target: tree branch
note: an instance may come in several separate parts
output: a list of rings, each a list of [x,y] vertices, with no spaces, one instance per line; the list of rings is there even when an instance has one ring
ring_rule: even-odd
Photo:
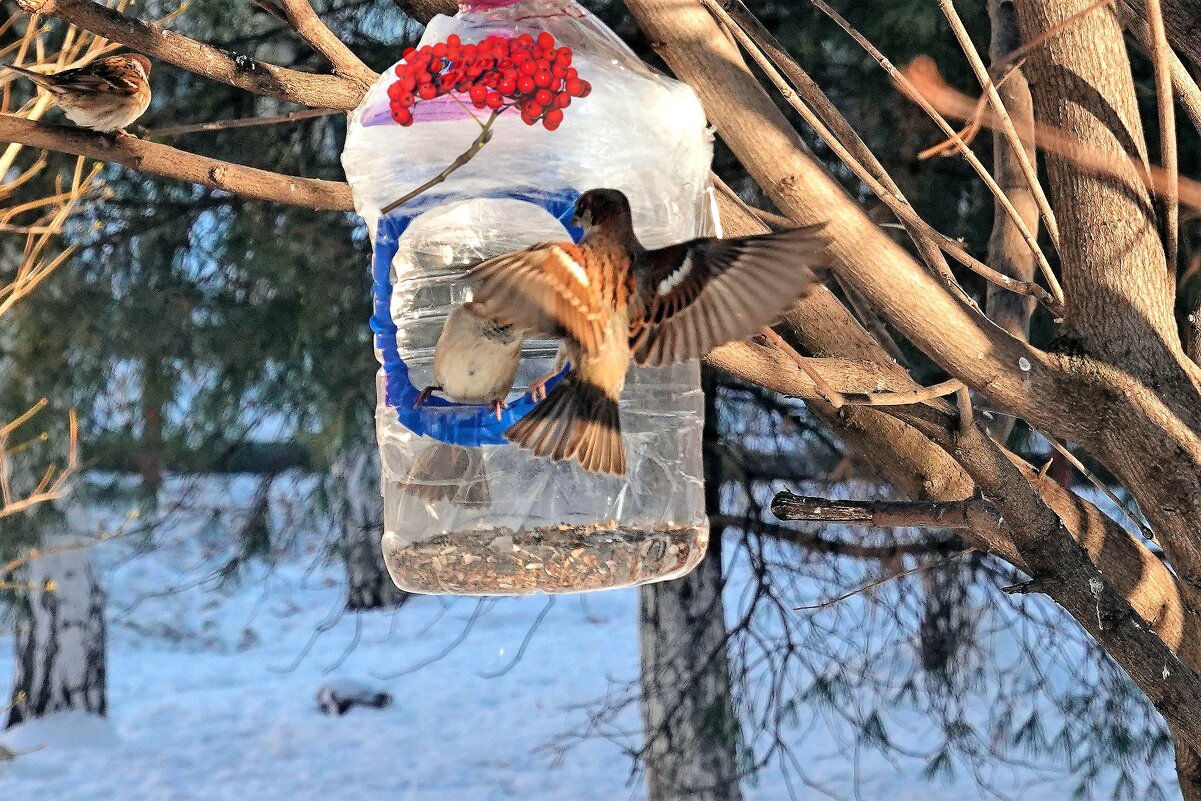
[[[354,80],[332,75],[318,75],[284,68],[241,55],[236,55],[165,29],[127,16],[91,0],[17,0],[18,5],[28,13],[54,17],[202,76],[258,94],[277,98],[310,107],[349,110],[356,107],[364,94],[364,88]]]
[[[982,499],[975,498],[954,502],[930,503],[925,502],[836,500],[797,495],[788,491],[781,491],[772,499],[771,510],[780,520],[837,523],[885,528],[908,527],[976,531],[994,530],[994,536],[1001,536],[1003,521],[992,506]]]
[[[371,86],[379,76],[351,51],[324,23],[316,13],[308,0],[280,0],[287,22],[296,30],[300,37],[331,63],[336,74],[352,80],[365,90]]]
[[[1063,316],[1063,306],[1046,290],[1029,280],[1018,280],[997,271],[975,259],[958,243],[935,230],[918,215],[880,163],[815,83],[739,0],[704,0],[705,4],[724,24],[775,85],[786,100],[829,147],[896,216],[908,232],[926,263],[954,295],[970,306],[976,306],[955,279],[940,251],[945,252],[988,281],[1014,293],[1027,295],[1044,304],[1057,317]]]
[[[1015,146],[1020,147],[1028,163],[1036,164],[1033,134],[1034,122],[1032,100],[1027,82],[1021,70],[1015,70],[996,86],[996,93],[1013,126],[1027,132],[1027,141],[1007,141],[993,136],[993,167],[998,183],[1033,230],[1038,225],[1039,205],[1024,169],[1017,166]],[[1034,258],[1003,208],[994,202],[993,226],[988,242],[988,262],[997,270],[1015,280],[1033,281],[1035,271]],[[990,24],[990,60],[994,70],[986,75],[991,82],[1001,66],[1022,43],[1012,0],[988,0]],[[1028,341],[1034,304],[1027,299],[999,291],[990,285],[986,292],[985,308],[987,316],[1015,338]],[[1002,444],[1007,440],[1016,421],[1011,416],[995,416],[984,424],[989,435]]]
[[[788,542],[817,553],[854,558],[890,561],[906,555],[922,555],[955,553],[964,550],[964,545],[955,538],[929,539],[908,543],[900,542],[882,545],[865,545],[831,539],[817,534],[756,519],[747,519],[739,516],[718,514],[709,516],[711,524],[725,528],[733,528],[751,533],[765,535],[781,541]]]
[[[458,6],[456,0],[394,0],[395,4],[406,14],[413,19],[423,25],[427,25],[432,18],[439,14],[451,16],[457,12]]]
[[[250,199],[274,201],[318,210],[345,211],[354,210],[349,187],[346,183],[288,176],[192,154],[163,145],[126,137],[115,137],[78,128],[37,123],[9,115],[0,115],[0,141],[16,142],[28,146],[85,156],[119,164],[130,168],[229,192]]]
[[[981,85],[990,106],[1001,125],[1001,133],[1011,149],[1010,156],[1015,159],[1029,191],[1033,196],[1054,246],[1059,248],[1059,232],[1052,209],[1039,181],[1034,164],[1003,101],[987,69],[954,6],[953,0],[939,0],[939,4],[977,79]],[[1032,232],[1036,232],[1037,222],[1028,226]]]
[[[810,0],[873,57],[881,67],[897,84],[901,91],[915,101],[931,118],[944,134],[955,140],[958,150],[996,199],[1004,208],[1036,258],[1053,296],[1060,303],[1064,303],[1064,294],[1054,273],[1034,234],[1024,221],[983,164],[971,149],[950,126],[940,113],[913,90],[906,75],[899,70],[869,41],[823,0]]]
[[[1170,61],[1172,54],[1167,41],[1162,12],[1159,0],[1145,0],[1150,36],[1150,56],[1154,66],[1160,145],[1160,159],[1167,178],[1166,192],[1162,196],[1162,234],[1168,269],[1174,273],[1176,268],[1179,230],[1178,165],[1174,101]]]

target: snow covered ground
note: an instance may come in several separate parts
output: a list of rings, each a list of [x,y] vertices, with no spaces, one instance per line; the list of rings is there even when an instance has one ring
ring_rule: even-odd
[[[559,597],[548,610],[546,598],[491,600],[416,598],[398,611],[343,615],[341,568],[323,558],[324,537],[293,516],[299,489],[281,478],[272,515],[289,540],[270,568],[256,563],[225,584],[213,575],[230,557],[241,511],[253,493],[253,482],[241,479],[206,487],[146,544],[124,537],[96,549],[109,594],[109,722],[68,717],[31,724],[0,736],[0,743],[22,755],[0,766],[0,797],[6,801],[112,799],[119,801],[446,801],[610,801],[643,797],[639,781],[630,779],[631,762],[618,744],[595,738],[559,754],[553,746],[558,737],[585,729],[591,711],[612,685],[637,678],[636,591]],[[932,782],[922,776],[923,762],[848,751],[835,721],[796,732],[807,775],[847,798],[961,799],[980,795],[967,772]],[[338,677],[363,681],[390,693],[396,701],[384,710],[355,708],[341,718],[322,715],[314,702],[319,686]],[[1014,798],[1063,798],[1075,787],[1070,777],[1027,786],[1028,777],[1017,771],[991,777]],[[787,798],[782,775],[771,769],[745,789],[748,801]],[[0,636],[0,685],[7,687],[11,671],[11,636]],[[636,736],[640,721],[633,706],[617,722]],[[519,660],[513,661],[541,613],[547,613]],[[821,797],[801,786],[799,798]]]

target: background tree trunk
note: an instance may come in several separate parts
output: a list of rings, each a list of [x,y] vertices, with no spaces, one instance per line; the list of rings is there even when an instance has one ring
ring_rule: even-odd
[[[379,481],[378,453],[373,443],[346,448],[337,459],[331,474],[331,500],[340,549],[345,561],[348,583],[347,609],[362,610],[394,607],[402,603],[409,596],[394,585],[386,569],[380,548],[383,512]]]
[[[92,548],[72,530],[72,524],[56,513],[43,539],[42,551],[47,554],[31,561],[23,573],[31,587],[16,607],[14,676],[7,726],[11,727],[26,720],[65,710],[79,710],[102,715],[106,713],[106,630],[104,616],[104,594],[91,563]]]
[[[714,527],[708,553],[696,570],[685,578],[641,587],[639,625],[641,649],[642,712],[646,742],[647,801],[741,801],[738,759],[738,723],[734,710],[726,647],[727,631],[722,597],[721,528]],[[709,511],[716,514],[721,483],[715,449],[706,446],[706,500]],[[713,382],[706,379],[705,446],[717,443]]]
[[[1002,273],[1023,281],[1034,281],[1035,258],[1014,222],[1000,203],[994,205],[994,220],[988,246],[989,265]],[[1025,178],[1012,147],[1000,133],[993,132],[993,173],[997,181],[1029,229],[1037,234],[1039,215],[1034,193]],[[986,290],[986,314],[999,326],[1017,338],[1028,341],[1035,301],[1032,297],[1007,291],[990,281]],[[1029,85],[1019,68],[996,89],[1018,132],[1029,137],[1026,152],[1031,164],[1037,163],[1033,142],[1034,114]],[[988,9],[991,26],[990,61],[995,65],[1020,46],[1021,37],[1012,0],[989,0]],[[984,423],[989,435],[1002,444],[1006,442],[1015,424],[1015,417],[995,416]]]

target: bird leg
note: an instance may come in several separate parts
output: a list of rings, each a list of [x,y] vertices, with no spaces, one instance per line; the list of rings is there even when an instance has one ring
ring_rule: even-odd
[[[507,409],[508,405],[504,398],[496,398],[491,401],[490,404],[494,411],[498,422],[502,420],[502,410]]]
[[[413,403],[412,408],[417,409],[421,408],[428,400],[434,391],[441,391],[442,387],[438,385],[430,385],[421,390]]]
[[[530,384],[528,388],[528,394],[532,397],[535,402],[539,402],[547,398],[546,384],[561,371],[561,366],[557,365],[557,369],[553,369]]]

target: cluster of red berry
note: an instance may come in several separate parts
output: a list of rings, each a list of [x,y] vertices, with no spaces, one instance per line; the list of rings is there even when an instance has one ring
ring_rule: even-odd
[[[467,95],[477,109],[489,108],[498,113],[512,107],[519,108],[522,120],[531,126],[541,120],[547,130],[557,130],[572,99],[586,97],[591,91],[591,84],[579,78],[577,70],[571,67],[573,52],[568,46],[555,47],[555,38],[544,31],[535,38],[528,34],[510,38],[494,35],[477,44],[463,44],[458,35],[450,35],[445,42],[405,50],[404,61],[394,68],[398,80],[388,87],[391,116],[402,127],[413,123],[412,107],[422,100],[429,100],[453,92]]]

